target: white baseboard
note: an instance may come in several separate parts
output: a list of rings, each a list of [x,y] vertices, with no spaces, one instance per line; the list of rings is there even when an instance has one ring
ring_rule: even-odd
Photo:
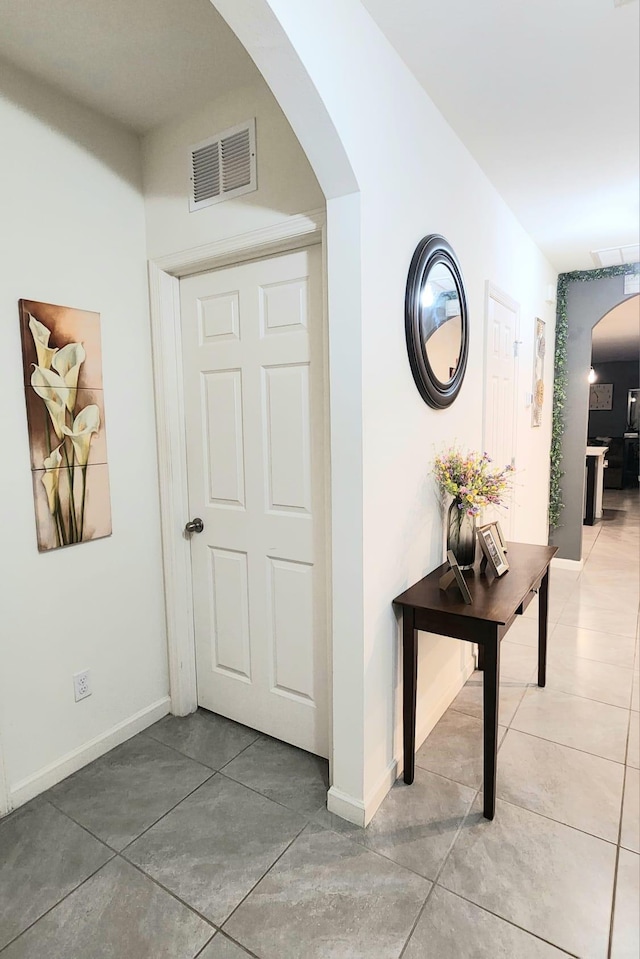
[[[328,810],[343,819],[356,825],[361,826],[365,826],[365,807],[363,802],[331,786],[327,795],[327,806]]]
[[[398,777],[398,761],[394,758],[388,765],[379,779],[378,782],[365,798],[364,808],[365,816],[365,827],[371,821],[376,812]]]
[[[19,782],[9,790],[9,803],[11,810],[27,802],[91,762],[148,727],[169,713],[171,701],[169,697],[164,697],[108,730],[87,743],[75,749],[58,760]]]
[[[403,760],[400,755],[390,762],[379,779],[377,784],[365,797],[364,802],[333,787],[328,790],[327,803],[328,810],[346,820],[362,827],[368,825],[396,780],[403,773]],[[455,679],[429,707],[416,730],[416,750],[422,744],[452,702],[475,668],[475,661],[471,658]]]
[[[584,562],[583,560],[573,560],[555,557],[551,561],[551,567],[558,569],[562,569],[577,572],[581,572],[583,568]]]

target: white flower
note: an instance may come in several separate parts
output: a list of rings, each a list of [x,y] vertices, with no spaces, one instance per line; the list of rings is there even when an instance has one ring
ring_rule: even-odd
[[[86,357],[85,349],[81,343],[71,343],[66,345],[53,357],[51,365],[64,380],[64,384],[68,389],[66,400],[67,409],[72,413],[76,402],[77,385],[80,368]]]
[[[33,337],[39,366],[47,370],[51,367],[53,358],[58,351],[57,348],[50,348],[48,345],[51,332],[46,326],[38,321],[34,316],[29,313],[29,328]]]
[[[60,473],[60,469],[62,458],[59,445],[49,456],[44,459],[45,472],[42,478],[42,482],[45,488],[48,500],[49,511],[54,516],[57,506],[57,499]]]
[[[57,437],[63,440],[63,428],[65,424],[65,415],[69,391],[62,377],[50,370],[39,366],[35,366],[31,378],[31,384],[36,394],[42,398],[46,405]]]
[[[71,430],[65,425],[61,426],[64,433],[70,437],[74,448],[77,465],[86,466],[88,460],[92,434],[98,432],[100,425],[100,417],[98,405],[91,404],[84,408],[75,419]]]

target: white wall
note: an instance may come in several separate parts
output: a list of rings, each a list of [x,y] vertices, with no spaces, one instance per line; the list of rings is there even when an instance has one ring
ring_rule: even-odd
[[[144,221],[138,141],[132,135],[50,90],[4,63],[0,75],[0,126],[4,148],[0,152],[0,263],[0,314],[3,319],[3,348],[0,352],[0,377],[7,395],[2,414],[4,449],[0,501],[0,721],[6,776],[13,803],[23,801],[168,710],[168,688],[158,512],[157,473],[148,310]],[[89,309],[101,313],[104,381],[113,529],[111,538],[41,554],[37,552],[17,304],[20,297]],[[95,690],[90,698],[75,704],[71,674],[89,667]]]
[[[400,749],[400,689],[397,621],[390,604],[394,596],[442,561],[442,522],[429,475],[435,451],[453,441],[477,450],[482,444],[483,344],[485,285],[488,279],[521,304],[522,348],[519,424],[520,489],[516,527],[519,537],[545,543],[551,403],[552,362],[546,364],[547,398],[544,429],[530,429],[523,391],[531,389],[534,315],[547,320],[549,343],[553,342],[553,308],[544,301],[547,285],[555,282],[555,273],[357,0],[331,0],[301,5],[295,0],[247,0],[240,10],[233,0],[212,0],[259,65],[310,157],[321,153],[312,110],[305,110],[306,80],[294,72],[301,63],[338,134],[360,189],[361,308],[352,312],[352,324],[360,323],[362,381],[354,374],[352,382],[362,401],[362,508],[364,571],[363,634],[334,635],[334,640],[352,651],[341,660],[345,668],[334,674],[334,786],[369,818],[392,779]],[[406,356],[403,309],[407,269],[417,242],[427,233],[443,233],[457,251],[466,283],[471,326],[469,366],[460,396],[449,410],[435,412],[425,405],[415,389]],[[447,639],[425,638],[421,645],[418,725],[424,734],[455,692],[466,665],[463,645]],[[345,602],[352,587],[357,597],[358,569],[334,583],[334,605]],[[313,161],[326,196],[334,195],[328,164]],[[329,247],[342,241],[329,204]],[[330,339],[336,331],[336,317],[330,311]],[[333,280],[329,262],[330,307]]]
[[[239,88],[231,94],[211,101],[206,107],[160,127],[148,134],[143,141],[144,185],[146,212],[148,254],[150,259],[272,226],[290,216],[324,207],[324,196],[306,157],[282,112],[265,84],[261,83]],[[191,213],[188,206],[189,184],[189,150],[192,145],[251,118],[255,116],[259,190]]]

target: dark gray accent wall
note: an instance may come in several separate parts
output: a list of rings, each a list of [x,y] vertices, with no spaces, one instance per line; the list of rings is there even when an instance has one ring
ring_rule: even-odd
[[[597,436],[622,437],[626,430],[627,422],[628,390],[640,388],[640,371],[637,356],[634,360],[600,363],[594,362],[593,366],[596,374],[598,383],[613,383],[613,402],[611,411],[589,411],[588,424],[588,436],[593,437]]]
[[[585,451],[588,428],[589,371],[591,364],[592,330],[604,315],[627,298],[624,293],[624,275],[584,281],[571,281],[567,289],[567,368],[568,378],[565,411],[565,426],[562,444],[563,457],[561,467],[564,473],[561,484],[564,506],[560,519],[561,525],[550,533],[550,543],[559,547],[558,558],[580,561],[582,552],[583,509],[585,474]]]

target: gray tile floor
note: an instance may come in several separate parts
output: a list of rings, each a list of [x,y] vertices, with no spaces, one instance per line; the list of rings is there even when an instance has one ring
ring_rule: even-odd
[[[497,815],[491,824],[481,816],[481,674],[474,675],[417,753],[416,781],[410,788],[398,781],[366,831],[326,812],[327,763],[203,710],[186,719],[166,718],[0,822],[0,959],[340,959],[551,959],[568,955],[596,959],[638,959],[639,837],[638,684],[638,607],[640,519],[637,494],[607,493],[605,521],[584,533],[586,562],[583,574],[552,570],[550,657],[547,689],[534,687],[536,630],[535,607],[513,626],[503,646]]]

